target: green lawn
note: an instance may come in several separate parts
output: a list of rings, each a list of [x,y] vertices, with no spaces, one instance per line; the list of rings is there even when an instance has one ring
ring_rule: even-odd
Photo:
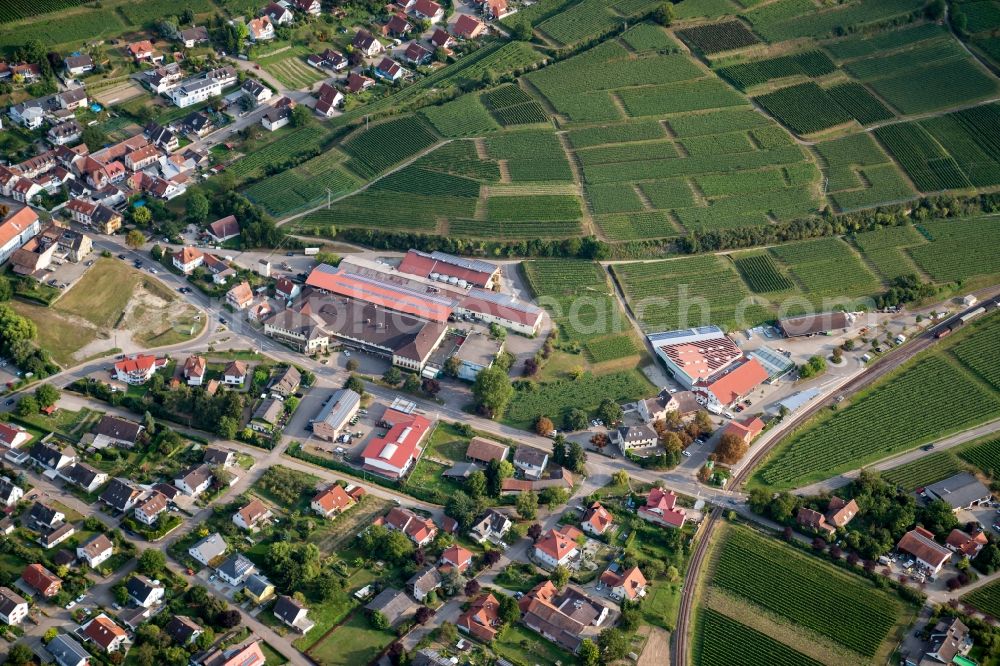
[[[329,600],[321,604],[314,603],[310,605],[309,618],[316,623],[314,628],[306,635],[294,640],[293,645],[298,649],[304,651],[311,649],[316,641],[320,639],[323,635],[344,618],[358,603],[353,596],[353,588],[349,587],[337,593]]]
[[[288,659],[283,656],[270,645],[267,643],[262,641],[260,645],[262,651],[265,657],[265,666],[281,666],[284,664],[288,663]]]
[[[86,408],[76,411],[59,408],[50,416],[39,413],[20,418],[25,422],[47,432],[55,432],[77,441],[102,417],[99,412]]]
[[[309,652],[310,657],[324,666],[364,664],[372,661],[395,637],[393,633],[372,628],[364,614],[358,611],[319,644],[313,647]],[[319,631],[317,627],[311,631]]]
[[[527,592],[540,582],[546,577],[537,572],[532,565],[523,563],[512,563],[505,568],[495,579],[497,584],[509,590],[514,591]]]
[[[660,580],[655,582],[647,592],[647,597],[642,603],[641,609],[643,618],[646,622],[672,631],[675,625],[681,596],[681,583],[669,583],[664,580]]]
[[[462,435],[451,423],[439,422],[428,441],[427,449],[424,455],[429,455],[434,458],[450,460],[458,462],[464,461],[470,438]]]
[[[544,638],[519,624],[507,627],[495,641],[494,646],[496,651],[500,656],[508,658],[515,663],[530,664],[535,664],[543,666],[554,665],[558,663],[565,665],[576,663],[575,658],[571,654]]]

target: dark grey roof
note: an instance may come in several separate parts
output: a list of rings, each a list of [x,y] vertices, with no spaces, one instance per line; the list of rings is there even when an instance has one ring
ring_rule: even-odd
[[[407,587],[413,590],[415,595],[425,594],[439,586],[442,581],[440,573],[436,567],[432,566],[428,566],[424,570],[416,572],[407,582]]]
[[[142,575],[135,575],[127,581],[126,588],[129,595],[141,601],[145,601],[155,589],[164,587],[157,582],[159,581],[154,581]]]
[[[0,614],[8,616],[20,605],[27,601],[11,589],[7,587],[0,587]]]
[[[637,425],[633,426],[623,426],[618,428],[618,435],[620,439],[626,443],[646,440],[651,439],[657,439],[658,435],[652,427],[645,425]]]
[[[481,466],[473,462],[462,462],[455,464],[449,469],[442,473],[443,476],[454,478],[465,479],[472,475],[475,472],[483,469]]]
[[[398,621],[415,610],[416,603],[400,590],[389,587],[383,590],[364,607],[370,611],[378,611],[384,614],[391,625],[395,625]]]
[[[171,638],[174,642],[185,646],[195,634],[202,631],[202,627],[187,616],[175,615],[171,619],[166,625],[164,630]]]
[[[117,618],[124,624],[133,630],[146,621],[151,617],[152,613],[151,609],[139,606],[135,607],[125,608],[119,612]]]
[[[123,511],[127,509],[129,503],[136,499],[140,493],[139,489],[126,480],[115,478],[108,485],[100,497],[102,501],[119,510]]]
[[[260,574],[253,574],[245,581],[245,587],[249,592],[258,597],[263,594],[267,586],[271,584],[269,580],[264,576]]]
[[[347,389],[338,389],[331,394],[313,422],[325,422],[331,426],[337,428],[341,427],[347,419],[348,415],[360,404],[360,396],[354,391]]]
[[[212,465],[224,465],[229,461],[230,457],[234,455],[234,451],[230,449],[225,449],[218,447],[207,447],[204,456],[204,463]]]
[[[216,570],[231,579],[238,579],[246,575],[248,571],[252,570],[254,566],[252,562],[240,553],[234,553],[223,562]]]
[[[36,442],[32,447],[30,451],[30,457],[49,467],[54,467],[63,455],[63,451],[57,448],[50,446],[43,442]]]
[[[969,472],[963,472],[925,487],[927,493],[946,502],[955,509],[969,506],[976,501],[987,497],[991,494],[989,489]]]
[[[283,371],[273,382],[270,389],[286,395],[293,393],[299,387],[301,380],[301,373],[293,366],[288,366]]]
[[[27,522],[30,527],[43,526],[47,527],[53,525],[56,521],[58,511],[41,503],[36,501],[31,507],[27,516]]]
[[[4,503],[8,503],[11,496],[15,489],[20,489],[17,485],[5,477],[0,477],[0,498]]]
[[[55,659],[60,666],[75,666],[82,661],[86,662],[89,658],[89,653],[78,643],[68,635],[63,634],[58,636],[46,645],[47,650]]]
[[[84,463],[76,463],[69,471],[68,476],[74,482],[85,487],[89,486],[102,472]]]
[[[283,403],[275,398],[270,398],[261,402],[253,415],[253,420],[262,421],[272,425],[276,424],[283,410]]]
[[[513,460],[515,464],[519,463],[525,465],[529,465],[535,467],[540,467],[544,465],[548,454],[541,450],[529,446],[521,445],[516,448]]]
[[[295,621],[296,617],[301,610],[305,608],[304,606],[290,596],[280,595],[277,600],[273,608],[273,612],[276,617],[284,622],[291,624]]]
[[[94,427],[92,431],[95,435],[103,435],[109,438],[134,443],[142,430],[144,429],[142,425],[117,416],[105,415],[101,419]]]

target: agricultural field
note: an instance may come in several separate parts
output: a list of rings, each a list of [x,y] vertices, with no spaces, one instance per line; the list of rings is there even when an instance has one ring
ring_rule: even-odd
[[[915,197],[915,192],[889,157],[867,132],[818,143],[813,147],[820,158],[824,173],[827,178],[827,195],[839,210],[847,211]]]
[[[728,329],[750,327],[765,321],[773,317],[762,303],[754,303],[750,291],[745,287],[732,263],[727,258],[710,255],[663,261],[614,264],[611,270],[622,287],[630,308],[646,332],[677,329],[712,324]],[[742,313],[737,313],[740,305],[750,303]]]
[[[840,5],[833,9],[822,7],[809,0],[780,0],[748,10],[741,15],[752,25],[754,31],[770,43],[806,37],[821,38],[834,35],[838,31],[842,34],[854,27],[886,21],[894,18],[906,16],[924,6],[920,0],[866,0]]]
[[[794,288],[794,285],[788,277],[782,273],[770,255],[766,253],[754,253],[740,256],[734,259],[734,264],[748,286],[753,293],[764,293],[786,291]]]
[[[923,355],[876,383],[853,400],[849,406],[811,420],[774,453],[756,475],[758,482],[777,488],[795,487],[849,470],[988,420],[1000,413],[998,394],[971,376],[967,370],[942,354]],[[983,329],[977,326],[962,336],[962,340],[975,340]]]
[[[548,122],[548,117],[540,103],[514,84],[508,84],[482,95],[481,99],[495,119],[504,127]]]
[[[769,664],[775,666],[821,666],[822,662],[810,658],[767,635],[734,620],[721,613],[706,608],[698,610],[698,620],[696,626],[696,643],[694,649],[697,656],[696,663],[708,666],[728,666],[735,663],[752,663]]]
[[[898,29],[885,32],[877,32],[871,35],[863,33],[832,42],[825,43],[822,47],[837,60],[848,60],[896,50],[930,39],[938,37],[944,37],[948,35],[947,28],[933,23],[923,23],[913,26],[905,26]]]
[[[727,525],[721,541],[714,552],[710,575],[705,578],[710,586],[708,605],[718,611],[737,614],[755,622],[778,622],[786,631],[774,636],[791,646],[815,636],[813,651],[827,647],[843,651],[842,658],[852,653],[856,658],[840,663],[861,663],[885,654],[909,611],[901,601],[864,578],[847,572],[746,527]]]
[[[962,450],[958,455],[964,461],[974,466],[994,479],[1000,477],[1000,439],[991,439],[971,446]]]
[[[475,136],[501,129],[495,121],[488,110],[480,103],[478,96],[473,92],[462,96],[455,100],[436,106],[425,107],[420,113],[434,126],[438,133],[447,138]]]
[[[676,34],[694,49],[709,55],[742,48],[757,44],[761,41],[739,21],[728,21],[719,23],[678,30]]]
[[[199,14],[215,11],[215,7],[210,0],[143,0],[124,4],[119,10],[131,26],[143,26],[157,21],[167,14],[179,14],[188,9],[195,14]]]
[[[811,294],[822,294],[834,296],[870,296],[878,290],[878,281],[847,243],[837,238],[822,238],[773,247],[769,251],[787,267],[791,275],[804,291]]]
[[[616,27],[627,17],[646,12],[656,4],[651,0],[581,0],[537,24],[537,30],[553,41],[563,45],[571,45],[606,32]]]
[[[437,138],[424,122],[417,117],[411,115],[387,121],[356,132],[339,147],[351,157],[345,165],[363,178],[370,178],[398,163],[432,146],[437,142]]]
[[[623,33],[620,40],[629,47],[637,52],[654,51],[665,49],[676,48],[678,45],[662,27],[648,23],[641,23]]]
[[[290,157],[318,149],[325,137],[325,133],[321,128],[314,126],[307,126],[290,131],[278,140],[272,142],[243,157],[227,168],[228,172],[233,174],[238,180],[244,180],[262,173],[265,167],[280,164]]]
[[[875,268],[878,274],[887,281],[906,275],[919,275],[919,270],[902,248],[923,244],[927,241],[911,226],[898,226],[854,235],[853,240],[862,252],[864,259]]]
[[[26,3],[19,0],[1,0],[0,5],[0,23],[9,23],[44,13],[62,10],[83,4],[84,0],[42,0],[30,3]]]
[[[850,113],[834,100],[832,96],[813,82],[807,82],[755,97],[754,100],[778,120],[798,134],[809,134],[847,123],[854,119]]]
[[[879,475],[885,480],[900,487],[907,492],[912,492],[918,488],[942,480],[960,472],[962,468],[953,454],[948,451],[940,451],[883,472]]]
[[[826,54],[816,49],[802,53],[726,66],[715,71],[743,91],[776,79],[798,76],[812,78],[832,73],[837,68]]]
[[[930,243],[912,248],[908,251],[916,264],[938,282],[961,280],[988,274],[1000,273],[1000,255],[995,250],[1000,242],[1000,217],[984,217],[923,223],[917,227]]]
[[[1000,392],[1000,317],[992,316],[981,325],[981,330],[975,335],[955,345],[952,351],[959,360],[995,389]]]
[[[550,131],[522,131],[487,137],[485,141],[487,153],[491,158],[504,162],[512,182],[517,183],[524,182],[529,183],[550,181],[571,182],[573,177],[566,154],[558,138]]]
[[[115,36],[125,31],[125,26],[119,14],[112,9],[96,8],[91,5],[74,12],[72,20],[54,21],[42,15],[36,20],[18,25],[16,29],[5,29],[0,32],[0,48],[14,48],[36,39],[47,46],[82,43],[86,40]]]
[[[287,170],[260,181],[242,191],[250,200],[262,206],[275,217],[289,214],[296,210],[323,202],[329,197],[336,197],[346,194],[360,186],[360,180],[342,168],[343,154],[331,150],[312,159],[293,169]]]
[[[991,617],[996,618],[1000,617],[1000,581],[995,581],[978,588],[967,594],[961,597],[960,601]]]
[[[529,430],[539,416],[548,416],[557,422],[567,409],[578,408],[589,411],[595,409],[603,399],[608,398],[620,402],[635,400],[655,393],[656,389],[641,372],[635,369],[598,375],[587,373],[575,380],[566,379],[538,384],[534,389],[516,390],[504,420],[507,424]]]

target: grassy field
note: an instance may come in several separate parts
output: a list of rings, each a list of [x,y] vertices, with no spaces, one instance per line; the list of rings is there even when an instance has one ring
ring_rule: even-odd
[[[518,624],[507,627],[494,642],[494,648],[501,657],[506,657],[515,663],[532,664],[537,664],[541,666],[551,666],[574,663],[574,657],[553,643],[543,638],[536,633]]]
[[[323,640],[309,649],[308,655],[323,666],[350,665],[371,662],[395,637],[391,632],[374,629],[370,624],[364,613],[355,612]]]

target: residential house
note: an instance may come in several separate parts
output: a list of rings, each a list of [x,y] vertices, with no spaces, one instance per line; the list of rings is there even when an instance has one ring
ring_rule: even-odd
[[[472,563],[472,552],[465,548],[454,543],[443,551],[439,560],[438,567],[441,571],[455,570],[461,573],[470,567]]]
[[[275,36],[274,26],[269,16],[266,15],[261,17],[253,19],[248,22],[249,36],[253,42],[272,40]]]
[[[277,377],[275,377],[269,387],[270,394],[283,398],[287,398],[293,395],[298,391],[301,381],[301,373],[293,366],[289,365],[284,368]]]
[[[396,62],[390,58],[386,57],[379,62],[374,71],[376,76],[381,79],[394,82],[402,78],[404,71],[402,67]]]
[[[946,540],[946,546],[963,557],[970,559],[974,558],[988,542],[986,534],[982,530],[977,530],[973,536],[966,532],[956,528],[952,530]]]
[[[155,94],[165,94],[177,86],[184,76],[179,64],[175,62],[150,70],[145,71],[142,76],[145,83]]]
[[[129,630],[134,632],[137,628],[150,619],[152,615],[152,608],[146,608],[139,606],[132,606],[119,611],[117,615],[117,621]]]
[[[452,26],[452,33],[457,37],[461,39],[474,39],[478,37],[485,31],[486,27],[484,23],[469,15],[465,14],[460,14]]]
[[[59,470],[77,462],[77,456],[75,450],[71,447],[64,447],[60,449],[46,443],[39,441],[34,444],[30,450],[30,456],[33,462],[43,468],[50,470]]]
[[[502,18],[507,12],[508,4],[506,0],[485,0],[482,5],[483,16],[489,20]]]
[[[324,82],[320,87],[316,95],[317,99],[314,111],[324,117],[332,117],[335,113],[337,108],[343,104],[344,100],[344,96],[340,91],[329,84]],[[286,280],[288,278],[281,278]]]
[[[236,271],[229,266],[229,264],[210,253],[203,254],[203,265],[212,275],[212,280],[214,284],[220,285],[224,284],[231,278],[236,276]]]
[[[492,508],[487,510],[483,516],[472,526],[469,535],[472,539],[481,544],[488,541],[495,544],[501,543],[513,524],[508,516]]]
[[[227,385],[233,385],[237,386],[241,385],[245,382],[248,371],[248,366],[246,362],[242,361],[230,361],[225,367],[223,371],[223,383]]]
[[[521,470],[526,478],[533,479],[537,479],[541,477],[548,463],[548,453],[538,449],[524,445],[517,447],[514,452],[513,463],[516,468]]]
[[[265,7],[263,14],[269,17],[272,23],[279,26],[291,24],[294,20],[293,14],[289,8],[278,3],[272,2]]]
[[[203,383],[207,369],[207,360],[201,356],[189,356],[185,361],[182,372],[189,386],[199,386]]]
[[[925,653],[924,658],[920,662],[920,666],[930,666],[930,664],[953,664],[957,666],[970,666],[975,663],[967,657],[974,645],[969,629],[959,618],[945,617],[937,622],[929,634],[930,649]]]
[[[264,666],[266,659],[261,647],[261,642],[255,638],[247,642],[233,647],[216,649],[205,656],[190,661],[191,666]]]
[[[291,122],[293,104],[282,104],[279,102],[265,112],[261,117],[261,123],[263,127],[269,131],[275,131],[287,125]],[[282,98],[283,100],[288,98]]]
[[[509,451],[509,446],[478,436],[474,436],[469,442],[466,453],[466,459],[486,465],[493,460],[501,461],[506,459]]]
[[[659,441],[659,437],[656,431],[651,427],[644,424],[629,426],[622,426],[612,431],[610,436],[611,442],[619,448],[623,455],[635,449],[652,447],[657,445]]]
[[[368,612],[381,612],[388,621],[390,627],[394,627],[403,621],[412,617],[416,610],[417,604],[407,595],[403,591],[390,587],[386,587],[364,607]]]
[[[205,72],[185,80],[167,91],[167,96],[177,107],[184,108],[205,101],[222,93],[223,89],[235,83],[237,79],[235,68],[227,66]]]
[[[284,595],[279,595],[273,609],[274,616],[286,625],[304,634],[314,627],[315,623],[307,618],[308,609],[303,605],[291,597]]]
[[[88,666],[90,662],[90,655],[82,646],[67,634],[60,634],[46,644],[45,648],[52,656],[58,666]]]
[[[157,523],[159,515],[163,513],[167,510],[168,502],[168,498],[161,492],[154,490],[135,507],[134,514],[137,520],[147,525],[152,526]]]
[[[25,491],[6,477],[0,477],[0,504],[6,507],[13,507],[23,496]]]
[[[111,415],[104,415],[91,431],[95,436],[92,444],[94,448],[100,449],[112,446],[129,449],[133,448],[146,428],[138,423],[119,417]]]
[[[218,533],[214,533],[201,540],[189,548],[188,554],[195,560],[203,565],[208,566],[215,560],[221,557],[226,553],[227,545],[222,535]]]
[[[436,48],[448,49],[455,44],[454,38],[447,32],[444,29],[436,28],[430,39],[431,44]]]
[[[634,601],[645,596],[647,581],[638,566],[634,566],[623,572],[614,571],[610,568],[601,575],[600,581],[607,587],[612,598],[621,601],[625,600]]]
[[[47,137],[50,143],[56,146],[64,145],[78,141],[82,134],[82,127],[74,118],[66,121],[56,124],[50,127],[47,133]]]
[[[550,581],[545,581],[534,588],[521,598],[518,603],[522,613],[522,622],[529,628],[572,653],[577,651],[582,641],[582,633],[589,626],[600,626],[609,614],[609,609],[572,587],[567,587],[561,594]]]
[[[386,516],[376,521],[376,524],[383,524],[389,529],[405,533],[417,546],[425,546],[433,540],[437,533],[437,529],[432,520],[419,516],[409,509],[398,507],[393,507]]]
[[[750,417],[742,422],[738,421],[731,421],[726,427],[723,432],[724,435],[732,435],[741,439],[744,443],[748,445],[763,431],[765,424],[759,417]]]
[[[222,580],[231,585],[236,586],[243,584],[252,574],[256,572],[256,568],[252,562],[240,553],[233,553],[215,570]]]
[[[660,487],[653,487],[648,494],[646,504],[638,509],[639,516],[645,520],[665,526],[678,528],[682,527],[686,519],[686,513],[684,509],[676,506],[677,500],[677,495],[671,491],[664,492]]]
[[[382,52],[384,48],[375,36],[366,30],[361,29],[356,34],[352,43],[354,48],[362,53],[365,57],[371,57]]]
[[[490,593],[485,593],[473,600],[456,622],[459,630],[483,642],[488,643],[492,642],[503,623],[499,615],[499,602],[495,596]]]
[[[294,300],[301,292],[301,286],[288,278],[283,276],[278,279],[275,285],[275,290],[276,296],[288,301]]]
[[[444,11],[441,5],[431,0],[416,0],[411,9],[413,13],[417,18],[430,21],[431,23],[435,23],[441,20],[444,16]]]
[[[425,48],[415,41],[413,41],[408,46],[404,53],[404,60],[409,63],[416,66],[427,64],[431,59],[433,55],[431,51]]]
[[[347,89],[349,93],[355,94],[363,91],[375,85],[375,81],[368,77],[352,71],[348,76],[347,83]]]
[[[936,576],[942,568],[952,557],[952,550],[935,542],[933,533],[919,526],[914,529],[906,532],[897,544],[896,548],[899,552],[909,554],[921,565],[929,570],[932,576]]]
[[[270,599],[275,593],[275,587],[266,577],[261,574],[255,573],[248,577],[243,588],[244,594],[252,600],[255,604],[259,605]]]
[[[23,444],[31,440],[32,436],[25,428],[18,425],[9,423],[0,423],[0,444],[9,448],[14,449],[18,448]]]
[[[0,621],[9,626],[20,624],[28,614],[29,607],[27,601],[8,587],[0,587]]]
[[[182,476],[174,480],[174,485],[184,493],[192,497],[196,497],[207,490],[211,485],[214,478],[210,467],[204,464],[200,464],[188,469]]]
[[[152,61],[157,58],[162,59],[162,56],[157,56],[152,44],[148,39],[128,44],[126,48],[127,53],[137,62],[146,61]]]
[[[826,520],[836,528],[841,528],[846,526],[858,512],[858,506],[854,499],[845,500],[837,496],[832,496],[827,506]]]
[[[405,16],[398,14],[394,14],[389,19],[382,27],[382,32],[383,36],[400,37],[404,36],[412,30],[413,26],[406,20]]]
[[[120,627],[106,614],[102,613],[83,626],[83,636],[94,643],[107,653],[123,650],[128,642],[128,637],[125,631]]]
[[[84,74],[93,70],[94,64],[91,56],[86,54],[67,56],[63,61],[66,73],[71,76],[78,76]]]
[[[284,411],[284,405],[281,400],[274,398],[269,398],[262,401],[254,412],[248,426],[253,430],[267,434],[272,433],[279,424]]]
[[[159,359],[151,355],[139,354],[115,363],[114,367],[116,379],[125,383],[135,385],[142,384],[149,380],[157,370],[167,365],[168,359],[163,357]]]
[[[252,289],[247,281],[243,281],[229,290],[226,295],[226,302],[234,308],[238,310],[244,310],[252,304],[254,296]]]
[[[179,615],[174,615],[164,628],[164,632],[170,637],[174,644],[182,646],[187,646],[194,642],[203,632],[202,627],[195,622],[190,617]]]
[[[76,548],[76,555],[79,560],[86,561],[89,567],[97,569],[104,562],[108,560],[114,553],[114,546],[112,541],[104,534],[97,534],[84,544]]]
[[[407,582],[407,591],[418,601],[422,603],[430,592],[440,588],[442,583],[442,579],[440,571],[435,566],[428,566],[414,574]]]
[[[247,78],[241,86],[242,93],[258,104],[268,100],[273,96],[273,91],[267,86],[255,79]]]
[[[41,545],[46,549],[50,549],[70,538],[75,534],[75,527],[70,523],[61,523],[50,530],[41,532],[41,536],[38,540]]]
[[[100,496],[101,501],[121,512],[128,512],[138,503],[142,495],[142,491],[129,481],[115,477],[108,485]]]
[[[94,492],[109,480],[109,475],[85,463],[78,463],[73,465],[64,473],[59,474],[78,486],[86,492],[90,493]]]
[[[324,403],[320,411],[315,418],[311,421],[312,431],[317,438],[332,442],[336,440],[343,429],[347,427],[360,408],[360,396],[354,391],[347,389],[338,389],[332,393]]]
[[[337,515],[353,505],[356,501],[350,496],[349,496],[343,487],[337,484],[334,484],[319,492],[312,500],[310,506],[313,511],[326,518]]]
[[[319,0],[291,0],[292,4],[297,10],[310,15],[317,16],[321,15],[321,4]]]
[[[195,136],[201,138],[212,132],[215,128],[214,121],[207,113],[199,111],[194,111],[182,119],[179,123],[179,128],[187,133]]]
[[[179,41],[187,48],[191,48],[200,43],[204,43],[209,41],[209,37],[207,28],[203,26],[192,26],[192,27],[180,30],[178,34]]]
[[[550,568],[566,564],[578,555],[577,544],[561,532],[551,528],[547,533],[534,544],[534,557]]]
[[[149,608],[161,602],[164,596],[165,590],[164,586],[157,581],[149,579],[148,577],[141,575],[134,575],[126,582],[126,589],[130,597],[135,603],[144,608]]]
[[[796,522],[801,526],[816,532],[821,532],[831,534],[835,533],[836,529],[834,526],[827,523],[826,518],[821,512],[805,507],[801,507],[796,516]]]
[[[267,506],[261,501],[255,498],[235,513],[232,518],[233,522],[242,529],[247,530],[256,530],[261,524],[270,520],[273,514]]]
[[[60,592],[62,584],[61,579],[41,565],[36,563],[27,566],[22,574],[22,578],[25,583],[40,594],[45,598],[51,598]]]
[[[215,446],[210,446],[205,449],[203,461],[206,465],[228,467],[236,463],[236,452],[231,449],[226,449]]]
[[[583,531],[593,535],[603,535],[612,525],[614,521],[613,515],[596,500],[588,509],[584,515],[581,524]]]

